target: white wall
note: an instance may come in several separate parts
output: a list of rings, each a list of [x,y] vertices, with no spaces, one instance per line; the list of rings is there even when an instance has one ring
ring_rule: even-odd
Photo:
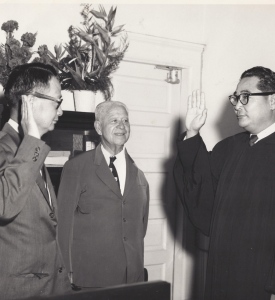
[[[116,25],[120,25],[125,24],[125,29],[128,31],[193,42],[200,42],[203,38],[203,6],[152,4],[148,5],[128,4],[117,4]],[[55,44],[68,41],[68,37],[67,30],[70,25],[80,26],[81,18],[80,13],[83,1],[79,0],[74,2],[65,4],[48,1],[21,4],[10,1],[6,3],[0,4],[0,25],[4,22],[11,19],[16,20],[19,24],[19,30],[15,32],[15,38],[20,39],[21,35],[26,32],[38,32],[35,47],[45,43],[52,49]],[[5,32],[0,30],[0,42],[5,42]],[[112,4],[107,3],[103,7],[108,11]],[[94,4],[94,8],[98,11],[98,5]]]
[[[209,5],[205,7],[205,39],[203,42],[207,45],[204,56],[203,79],[203,88],[206,94],[208,110],[208,121],[203,130],[202,134],[207,145],[210,149],[218,140],[235,133],[241,131],[234,116],[232,107],[229,103],[227,96],[234,92],[241,74],[245,70],[255,66],[264,66],[270,68],[275,71],[275,5],[224,5],[216,6]]]
[[[208,119],[202,133],[209,150],[220,139],[241,130],[236,124],[232,108],[228,103],[227,96],[234,91],[241,73],[248,68],[258,65],[262,65],[275,70],[275,5],[217,5],[207,4],[203,5],[173,4],[118,4],[116,23],[118,25],[125,24],[125,29],[132,32],[197,43],[207,44],[203,59],[202,86],[206,94],[208,113]],[[59,3],[48,1],[21,4],[10,2],[0,4],[0,23],[13,19],[19,22],[19,29],[14,36],[19,39],[24,32],[38,32],[37,39],[34,49],[43,44],[47,44],[52,52],[55,44],[68,41],[67,29],[71,25],[80,26],[81,17],[79,13],[81,11],[80,0],[73,3]],[[0,30],[0,42],[5,42],[5,32]],[[105,1],[103,6],[108,10],[111,5]]]

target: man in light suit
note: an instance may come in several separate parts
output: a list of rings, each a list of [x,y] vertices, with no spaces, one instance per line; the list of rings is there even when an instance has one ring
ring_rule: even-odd
[[[64,294],[71,290],[70,283],[64,267],[56,237],[57,215],[56,199],[49,176],[44,165],[44,161],[50,149],[41,139],[42,135],[53,128],[62,112],[60,105],[62,101],[60,84],[55,70],[52,66],[37,63],[18,66],[12,71],[4,90],[11,112],[10,119],[4,126],[0,134],[0,269],[0,299],[13,299]],[[44,172],[45,180],[41,177]]]
[[[144,280],[144,238],[147,228],[149,204],[149,187],[146,179],[142,171],[138,169],[134,162],[127,152],[124,146],[130,136],[130,126],[127,107],[123,103],[116,101],[107,101],[97,105],[95,113],[95,129],[101,137],[101,142],[96,149],[83,153],[68,161],[64,166],[58,194],[59,212],[59,240],[66,267],[70,270],[71,281],[76,286],[82,288],[93,288],[130,283],[140,282]],[[113,159],[116,155],[116,160],[112,163]]]

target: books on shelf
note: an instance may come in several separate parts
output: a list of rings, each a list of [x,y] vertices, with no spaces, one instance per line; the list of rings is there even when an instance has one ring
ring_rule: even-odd
[[[71,151],[50,151],[47,157],[46,156],[45,165],[48,166],[63,166],[65,163],[69,158],[71,154]]]

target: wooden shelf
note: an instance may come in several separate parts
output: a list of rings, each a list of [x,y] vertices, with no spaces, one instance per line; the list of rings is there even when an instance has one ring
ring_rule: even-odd
[[[42,138],[51,148],[52,151],[70,151],[71,153],[70,158],[78,154],[83,152],[85,149],[85,139],[92,141],[97,145],[99,142],[99,137],[94,128],[95,115],[96,114],[92,113],[69,111],[63,111],[63,115],[59,119],[56,125],[54,130],[49,132],[45,134]],[[47,165],[47,166],[56,194],[58,191],[62,170],[62,166],[57,166]]]
[[[75,150],[80,151],[86,150],[82,146],[84,136],[88,137],[98,145],[99,137],[94,129],[94,123],[95,117],[94,113],[79,112],[69,111],[64,111],[62,115],[54,128],[56,129],[45,134],[42,138],[54,151],[71,151],[73,155]]]
[[[63,111],[63,114],[59,119],[55,127],[55,129],[64,129],[83,130],[93,130],[94,128],[95,114],[93,113],[83,112],[67,111]]]

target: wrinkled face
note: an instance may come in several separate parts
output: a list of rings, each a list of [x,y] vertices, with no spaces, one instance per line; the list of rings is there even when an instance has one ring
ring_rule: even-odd
[[[38,127],[41,136],[47,132],[53,130],[58,120],[58,117],[63,114],[61,107],[57,108],[58,104],[56,102],[45,99],[33,96],[34,97],[33,104],[33,110],[34,118]],[[37,92],[46,95],[59,99],[61,96],[61,87],[59,82],[54,76],[49,82],[48,87],[43,89],[37,89]]]
[[[269,126],[274,122],[274,95],[269,96],[250,96],[248,103],[244,106],[239,100],[234,109],[238,120],[239,126],[251,133],[256,134],[260,132]],[[243,93],[260,93],[263,92],[256,87],[259,81],[258,77],[248,77],[242,79],[239,83],[236,90],[236,95]]]
[[[120,152],[123,148],[124,144],[128,141],[130,134],[130,125],[127,112],[124,107],[117,106],[110,109],[100,121],[95,121],[95,127],[98,134],[101,135],[101,141],[105,149],[114,155]]]

